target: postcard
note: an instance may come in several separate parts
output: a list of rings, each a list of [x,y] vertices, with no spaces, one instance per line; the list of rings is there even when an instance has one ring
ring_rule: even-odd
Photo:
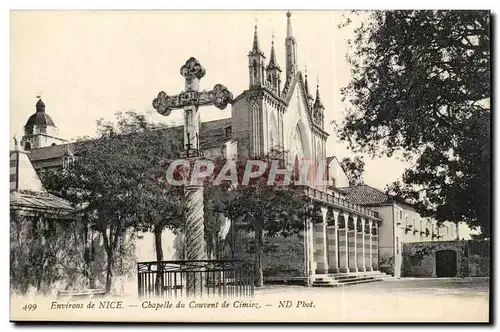
[[[265,11],[193,11],[13,10],[10,14],[11,37],[10,176],[10,320],[16,322],[321,322],[342,323],[365,322],[490,322],[491,67],[489,10]]]

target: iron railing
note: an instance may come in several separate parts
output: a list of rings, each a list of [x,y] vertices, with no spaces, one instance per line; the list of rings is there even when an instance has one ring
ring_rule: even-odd
[[[189,296],[198,297],[249,297],[253,296],[254,290],[254,273],[253,266],[236,260],[176,260],[178,261],[146,262],[141,262],[137,263],[138,273],[138,293],[139,297],[149,297],[180,298]]]

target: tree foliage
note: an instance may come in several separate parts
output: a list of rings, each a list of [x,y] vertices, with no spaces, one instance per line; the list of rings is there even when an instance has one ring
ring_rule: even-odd
[[[269,237],[282,236],[286,237],[297,233],[305,226],[303,217],[305,202],[304,198],[298,193],[293,183],[293,165],[288,165],[282,156],[277,156],[280,152],[274,151],[267,155],[248,157],[242,157],[232,160],[233,166],[231,170],[223,168],[229,160],[220,157],[215,162],[214,179],[221,174],[228,175],[234,172],[237,185],[230,181],[223,181],[215,186],[212,186],[213,181],[208,181],[207,186],[212,188],[208,189],[217,196],[217,200],[213,201],[214,209],[220,211],[234,223],[241,225],[239,229],[254,234],[255,254],[254,258],[255,270],[255,284],[259,287],[263,285],[263,270],[262,259],[264,236]],[[264,171],[260,176],[250,179],[247,185],[244,181],[245,169],[255,171],[260,167],[253,166],[247,169],[248,160],[264,162]],[[278,175],[272,180],[271,171],[274,162],[280,170],[285,168],[290,171],[289,175],[292,181],[288,184],[284,181],[286,175]]]
[[[11,208],[10,217],[10,278],[11,288],[23,295],[34,289],[40,294],[49,294],[52,290],[52,286],[57,282],[62,283],[67,290],[87,283],[87,275],[90,268],[98,270],[103,267],[97,262],[92,266],[85,266],[83,257],[76,259],[87,247],[85,236],[86,231],[77,214],[62,213],[57,211],[37,211]]]
[[[490,219],[490,79],[490,13],[486,11],[375,11],[356,29],[348,59],[351,66],[351,80],[342,91],[344,101],[348,103],[347,115],[339,127],[339,138],[348,142],[353,150],[366,152],[372,155],[383,154],[391,157],[395,151],[402,151],[409,160],[413,159],[413,165],[403,174],[402,183],[393,184],[390,191],[414,202],[422,214],[434,217],[439,221],[466,221],[472,226],[480,226],[487,237]]]
[[[65,169],[45,174],[44,179],[47,188],[58,192],[66,199],[80,206],[88,218],[90,225],[102,235],[107,258],[106,281],[106,291],[110,292],[115,261],[123,259],[120,255],[123,251],[123,242],[127,231],[141,229],[156,230],[168,227],[176,230],[179,220],[174,217],[180,209],[171,209],[178,206],[178,196],[168,194],[168,188],[158,181],[157,170],[161,169],[160,161],[168,159],[177,154],[180,140],[162,126],[149,123],[144,116],[130,112],[125,114],[118,113],[116,123],[98,121],[98,138],[78,143],[75,153],[76,160],[69,164]]]
[[[363,176],[365,164],[362,158],[357,156],[353,158],[347,157],[343,158],[340,164],[342,168],[346,174],[349,180],[349,185],[354,186],[363,184]]]

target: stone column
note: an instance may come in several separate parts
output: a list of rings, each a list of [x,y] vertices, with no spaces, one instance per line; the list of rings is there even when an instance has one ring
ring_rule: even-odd
[[[327,222],[327,214],[328,210],[327,207],[321,207],[322,217],[323,217],[322,230],[322,244],[321,242],[322,248],[322,257],[323,265],[322,269],[324,274],[328,274],[329,269],[328,258],[328,249]]]
[[[345,221],[344,227],[342,229],[338,229],[338,242],[339,262],[339,266],[340,272],[344,273],[349,272],[348,255],[348,249],[347,226],[347,219],[345,219],[345,215],[343,214]],[[337,222],[338,224],[338,219]]]
[[[333,225],[327,225],[327,237],[328,260],[329,272],[334,273],[339,273],[339,263],[338,240],[338,212],[332,210],[331,215],[334,219]],[[328,216],[327,214],[327,224],[329,223]]]
[[[356,234],[356,221],[354,221],[354,230],[349,230],[349,221],[347,218],[348,238],[348,247],[349,271],[352,272],[356,272],[358,271],[357,267],[357,263]]]
[[[328,274],[328,265],[326,251],[326,214],[322,207],[314,210],[313,220],[314,226],[314,256],[317,263],[315,271],[318,274]]]
[[[366,271],[365,266],[365,253],[364,226],[364,219],[362,218],[358,218],[361,224],[361,229],[359,232],[357,228],[356,226],[356,230],[357,247],[356,245],[357,253],[357,267],[359,272],[364,272]],[[356,220],[356,225],[357,227],[357,222]]]
[[[307,222],[308,234],[308,254],[309,274],[310,276],[315,274],[316,266],[316,261],[314,253],[314,229],[312,221],[309,218]]]
[[[379,236],[379,230],[377,222],[373,222],[375,223],[373,226],[376,234],[372,234],[372,264],[373,270],[377,271],[378,269],[378,248],[379,242],[378,244]]]
[[[185,188],[186,204],[185,235],[185,259],[194,261],[207,259],[206,255],[204,235],[203,202],[203,186],[192,185]],[[187,294],[194,295],[199,292],[201,295],[204,291],[204,274],[202,277],[202,264],[200,264],[200,274],[192,273],[188,273],[186,281],[186,286]]]
[[[365,264],[365,268],[366,267],[368,271],[373,271],[373,252],[372,254],[373,248],[372,230],[371,232],[373,220],[369,220],[369,227],[366,235],[365,236],[367,239],[368,244],[367,247],[368,251],[367,256],[367,260]]]

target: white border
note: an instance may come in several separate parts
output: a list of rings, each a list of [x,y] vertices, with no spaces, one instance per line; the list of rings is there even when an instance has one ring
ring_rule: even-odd
[[[3,237],[3,245],[1,266],[3,266],[1,277],[2,284],[0,288],[3,292],[2,313],[3,313],[2,322],[9,332],[16,327],[9,323],[9,280],[7,267],[9,262],[9,223],[7,182],[8,164],[7,159],[11,134],[9,112],[10,108],[9,69],[10,65],[9,54],[10,47],[9,34],[9,11],[13,9],[103,9],[138,9],[143,10],[156,9],[185,10],[208,9],[212,10],[235,9],[261,9],[265,10],[276,9],[309,9],[313,10],[330,9],[460,9],[492,9],[494,15],[499,2],[478,0],[470,1],[442,1],[438,2],[426,0],[418,1],[388,1],[388,0],[372,2],[357,0],[351,0],[342,2],[309,0],[303,1],[290,0],[282,3],[271,3],[267,0],[241,1],[224,2],[219,0],[205,1],[188,1],[164,2],[143,0],[139,1],[115,1],[93,0],[68,2],[64,1],[45,1],[41,3],[34,1],[16,1],[6,0],[1,2],[0,39],[2,47],[0,54],[2,76],[0,93],[3,109],[0,113],[2,130],[2,137],[0,144],[4,161],[0,163],[2,171],[0,188],[5,188],[1,193],[1,205],[4,218],[0,222],[2,228],[0,232]],[[123,329],[124,326],[104,326],[91,328],[96,331],[102,331],[110,329]],[[66,330],[69,326],[42,326],[47,330]],[[141,330],[146,326],[127,326],[126,330]],[[249,326],[259,330],[278,327],[277,326]],[[169,330],[189,328],[186,326],[180,326],[174,327],[168,326]],[[326,328],[343,329],[346,327],[334,326],[322,326]],[[498,196],[492,206],[500,206],[500,200]],[[427,326],[420,326],[424,330],[434,329]],[[500,127],[498,122],[495,125],[496,130]],[[300,324],[299,329],[308,328]],[[212,328],[220,329],[222,326],[213,326]],[[493,34],[496,42],[498,34]],[[494,236],[498,234],[498,225]],[[190,326],[197,329],[202,326]],[[497,148],[494,154],[498,154]]]

